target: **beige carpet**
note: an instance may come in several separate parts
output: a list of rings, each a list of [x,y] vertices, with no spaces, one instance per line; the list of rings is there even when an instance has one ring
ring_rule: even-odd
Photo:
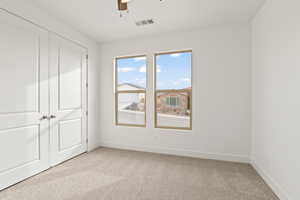
[[[105,148],[101,148],[88,154],[84,154],[27,180],[0,192],[0,199],[3,200],[279,200],[277,198],[250,165],[226,162],[171,156],[130,151],[125,151]]]

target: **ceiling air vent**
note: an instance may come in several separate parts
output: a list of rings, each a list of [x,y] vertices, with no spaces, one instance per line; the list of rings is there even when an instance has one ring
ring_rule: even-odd
[[[154,24],[154,20],[152,19],[149,19],[145,20],[137,21],[136,24],[138,26],[142,26]]]

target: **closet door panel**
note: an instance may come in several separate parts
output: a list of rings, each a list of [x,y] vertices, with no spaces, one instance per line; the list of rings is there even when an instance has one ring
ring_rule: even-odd
[[[39,150],[39,135],[40,133],[38,124],[31,126],[27,126],[23,127],[4,130],[5,131],[0,131],[1,137],[0,143],[0,147],[2,151],[0,151],[0,158],[6,158],[4,163],[3,161],[0,166],[0,172],[5,172],[11,169],[39,160],[40,155]]]
[[[25,179],[46,169],[49,167],[49,124],[48,120],[41,118],[49,113],[48,88],[48,33],[30,23],[12,15],[4,11],[0,10],[0,89],[1,93],[0,104],[0,190]]]
[[[39,50],[40,42],[39,33],[35,33],[27,27],[23,27],[21,26],[17,27],[13,24],[8,24],[2,21],[1,24],[0,50],[1,54],[1,65],[3,73],[0,74],[0,80],[6,84],[0,84],[1,98],[1,102],[0,107],[1,113],[15,113],[34,112],[38,112],[39,108],[39,98],[38,94],[39,86],[37,83],[39,78]]]
[[[60,121],[59,126],[59,151],[61,152],[68,149],[78,146],[79,146],[83,143],[81,133],[82,135],[82,121],[79,117],[78,119],[62,120]]]
[[[82,104],[81,100],[82,94],[82,65],[84,57],[83,57],[81,49],[76,49],[73,44],[69,44],[64,42],[59,50],[59,83],[58,87],[59,93],[59,109],[61,110],[76,109],[81,108]]]

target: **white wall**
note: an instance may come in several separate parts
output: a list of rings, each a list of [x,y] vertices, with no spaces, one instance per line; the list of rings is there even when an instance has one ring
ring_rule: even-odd
[[[79,43],[84,46],[88,48],[89,54],[89,66],[88,70],[89,78],[89,91],[88,89],[89,96],[88,107],[89,105],[88,132],[89,144],[88,149],[91,150],[99,146],[99,132],[98,121],[99,115],[98,111],[99,89],[98,77],[99,57],[100,50],[97,42],[85,36],[73,29],[57,20],[52,16],[47,15],[46,12],[36,7],[29,2],[31,1],[13,0],[0,0],[0,8],[6,10],[22,17],[36,24],[67,38]]]
[[[281,199],[297,200],[300,199],[300,161],[299,157],[300,151],[300,76],[300,0],[268,0],[253,21],[253,134],[252,157],[253,163],[256,168],[272,187]]]
[[[236,24],[212,27],[195,31],[161,35],[144,38],[131,39],[104,44],[101,47],[100,96],[100,121],[101,143],[104,146],[118,147],[132,149],[165,153],[238,161],[249,162],[251,139],[251,108],[251,85],[250,80],[251,68],[251,31],[249,25]],[[114,119],[113,66],[113,58],[117,56],[148,54],[148,72],[152,72],[152,56],[154,52],[182,49],[193,49],[193,55],[193,126],[193,131],[181,131],[158,129],[154,129],[153,114],[152,80],[151,74],[148,80],[149,92],[147,98],[147,128],[116,127]]]

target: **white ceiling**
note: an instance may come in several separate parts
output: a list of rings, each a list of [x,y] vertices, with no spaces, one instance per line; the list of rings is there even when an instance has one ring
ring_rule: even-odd
[[[130,13],[121,18],[116,8],[116,4],[117,0],[31,0],[39,7],[83,33],[95,39],[99,42],[103,42],[128,38],[133,37],[174,31],[187,30],[210,25],[229,23],[240,23],[249,21],[255,14],[261,5],[266,0],[161,0],[132,0],[129,5]],[[140,27],[135,26],[135,21],[140,20],[147,19],[152,17],[156,24],[152,25]]]

